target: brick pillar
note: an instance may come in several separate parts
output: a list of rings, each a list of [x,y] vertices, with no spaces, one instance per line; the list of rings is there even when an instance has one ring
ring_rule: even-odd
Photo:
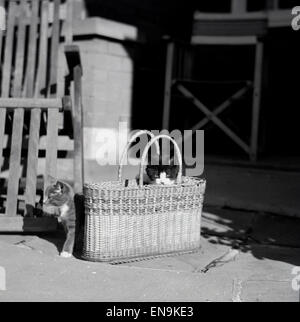
[[[126,142],[129,129],[130,131],[133,74],[134,62],[130,55],[125,41],[129,37],[137,34],[134,27],[114,22],[99,18],[90,18],[83,21],[86,24],[77,27],[73,34],[85,35],[74,42],[80,47],[83,70],[83,100],[84,122],[84,155],[86,160],[95,160],[100,164],[105,163],[109,157],[119,163],[114,151],[122,150]]]

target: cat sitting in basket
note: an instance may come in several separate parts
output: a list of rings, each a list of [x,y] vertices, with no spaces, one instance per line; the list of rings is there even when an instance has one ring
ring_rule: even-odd
[[[158,157],[153,157],[152,163],[147,165],[146,168],[146,172],[144,175],[144,184],[163,185],[171,185],[175,183],[178,175],[179,170],[179,166],[175,164],[174,159],[175,158],[168,158],[160,156],[156,156]]]

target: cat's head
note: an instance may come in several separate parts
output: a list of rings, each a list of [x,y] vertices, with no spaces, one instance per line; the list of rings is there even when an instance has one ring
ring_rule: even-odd
[[[148,164],[146,167],[146,172],[149,178],[151,184],[158,184],[167,185],[174,184],[176,181],[178,174],[179,170],[179,166],[175,164],[174,160],[173,158],[167,161],[161,159],[163,158],[159,158],[154,164]]]
[[[73,194],[72,189],[68,184],[62,181],[51,178],[50,183],[46,188],[44,196],[44,205],[49,206],[60,207],[62,206],[70,200],[70,198],[73,198]]]

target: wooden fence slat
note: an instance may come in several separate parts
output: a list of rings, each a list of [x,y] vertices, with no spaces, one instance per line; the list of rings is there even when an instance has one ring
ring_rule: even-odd
[[[6,216],[15,216],[17,213],[17,208],[19,181],[21,174],[21,160],[22,138],[24,119],[24,108],[19,108],[14,111],[13,125],[11,149],[10,156],[9,175],[8,182],[7,195]],[[23,22],[24,10],[24,2],[21,2],[18,8],[19,10],[18,27],[16,56],[15,71],[14,75],[13,92],[13,97],[19,97],[22,92],[22,81],[24,60],[25,32],[25,27]]]
[[[58,111],[54,110],[48,110],[47,136],[46,151],[46,161],[45,178],[45,182],[44,191],[49,184],[49,175],[55,178],[57,174],[57,152],[58,130]],[[58,61],[59,39],[59,12],[60,0],[54,0],[54,12],[52,34],[51,41],[50,74],[50,85],[48,89],[48,96],[55,96],[56,92],[52,92],[52,86],[57,87],[57,73]]]
[[[67,0],[66,3],[67,9],[66,7],[67,13],[66,11],[65,29],[65,43],[68,44],[72,43],[73,39],[73,0]]]
[[[52,96],[56,94],[57,80],[58,57],[59,41],[60,32],[59,19],[60,0],[54,0],[54,10],[53,15],[54,13],[52,28],[51,50],[50,63],[50,80],[47,92],[47,97]]]
[[[12,60],[13,49],[14,31],[16,12],[17,7],[15,2],[11,1],[10,0],[8,10],[9,10],[7,26],[5,44],[4,60],[3,67],[3,75],[1,92],[1,96],[4,97],[8,97],[9,95],[10,83],[11,74]]]
[[[49,175],[55,178],[56,178],[57,172],[57,152],[58,130],[58,112],[54,110],[48,110],[48,116],[47,133],[46,154],[46,158],[45,181],[45,186],[46,188],[49,184]]]
[[[0,57],[1,59],[1,55],[2,49],[1,51],[2,47],[2,39],[3,33],[2,35],[2,30],[0,30]],[[0,0],[0,7],[4,8],[4,0]]]
[[[47,58],[48,36],[48,20],[49,4],[49,0],[42,0],[41,6],[41,10],[40,35],[39,43],[38,60],[37,77],[36,77],[34,97],[38,97],[42,95],[42,91],[46,86],[47,64]]]
[[[26,70],[26,97],[33,97],[34,91],[35,71],[37,43],[37,33],[38,23],[39,15],[38,17],[39,5],[40,1],[32,1],[31,14],[30,19],[31,19],[29,35],[29,39],[28,56]]]
[[[65,93],[65,84],[64,79],[65,81],[65,76],[67,75],[66,66],[65,56],[63,51],[64,45],[60,44],[59,48],[58,59],[58,64],[57,83],[57,97],[63,97]],[[63,130],[64,126],[64,113],[59,113],[58,120],[58,128]]]
[[[35,208],[36,200],[37,176],[38,159],[39,141],[39,136],[41,116],[41,110],[37,108],[31,111],[30,124],[28,148],[27,168],[26,175],[25,202],[25,216],[33,216],[33,212]],[[39,6],[40,1],[33,1],[31,10],[31,20],[29,38],[29,43],[27,69],[27,79],[26,96],[31,98],[34,94],[35,72],[37,41],[37,34]]]
[[[45,109],[57,109],[55,110],[62,109],[64,106],[63,99],[61,98],[1,98],[0,101],[0,107],[4,107],[9,109],[18,108],[32,109],[36,108]]]
[[[21,155],[22,137],[24,116],[24,109],[19,109],[14,112],[13,127],[12,142],[11,146],[10,159],[9,176],[8,181],[7,198],[6,215],[11,216],[15,216],[17,211],[17,204],[18,186],[21,173],[21,167],[20,163]]]
[[[37,170],[38,162],[39,139],[39,135],[41,116],[41,109],[35,109],[31,111],[30,128],[29,140],[27,169],[26,178],[25,200],[26,208],[26,216],[32,216],[35,207],[36,187]]]
[[[15,22],[15,18],[16,2],[9,2],[9,8],[8,6],[9,11],[7,23],[7,26],[5,42],[4,61],[2,71],[1,94],[2,97],[8,97],[9,95],[10,84],[11,72],[12,54],[13,46],[14,28]],[[6,109],[0,108],[0,169],[1,169],[3,158],[2,154],[4,141],[4,134],[6,114]]]
[[[25,15],[25,5],[24,7],[25,2],[21,2],[21,3],[18,8],[19,9],[18,26],[17,43],[15,63],[14,73],[13,86],[13,97],[20,97],[22,92],[22,87],[23,71],[25,54],[24,50],[25,48],[25,26],[23,18]]]
[[[38,52],[38,68],[36,81],[35,88],[35,92],[34,97],[41,96],[41,90],[46,89],[47,61],[48,39],[48,29],[49,7],[49,2],[46,0],[42,0],[41,5],[41,12],[40,35],[40,40]],[[31,149],[34,149],[34,157],[38,153],[38,149],[37,142],[39,138],[40,122],[40,116],[41,112],[40,111],[36,112],[35,118],[33,118],[30,127],[31,134],[30,135],[32,138],[32,145],[36,145]],[[35,157],[35,164],[31,166],[33,167],[32,174],[36,173],[37,163],[38,162]],[[29,216],[31,211],[30,203],[27,208],[28,212]],[[31,188],[34,186],[32,184]]]
[[[83,164],[83,133],[82,110],[82,103],[81,98],[82,86],[81,81],[82,71],[79,65],[74,68],[74,107],[73,111],[74,115],[73,119],[74,137],[74,189],[75,193],[82,193],[83,185],[83,173],[84,169]]]

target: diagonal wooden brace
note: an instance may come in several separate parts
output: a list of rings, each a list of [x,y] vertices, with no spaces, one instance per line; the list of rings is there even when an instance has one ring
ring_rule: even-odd
[[[212,113],[215,116],[219,115],[221,113],[227,108],[235,101],[239,99],[245,95],[252,85],[251,86],[251,82],[250,81],[247,85],[239,90],[229,98],[217,107],[216,107]],[[192,129],[193,130],[199,129],[206,125],[210,120],[210,119],[206,117],[196,124]]]
[[[250,150],[250,147],[236,134],[225,124],[212,112],[184,86],[180,84],[180,85],[177,86],[178,90],[188,99],[198,108],[204,113],[209,121],[212,121],[216,125],[228,136],[247,153],[249,154]]]

